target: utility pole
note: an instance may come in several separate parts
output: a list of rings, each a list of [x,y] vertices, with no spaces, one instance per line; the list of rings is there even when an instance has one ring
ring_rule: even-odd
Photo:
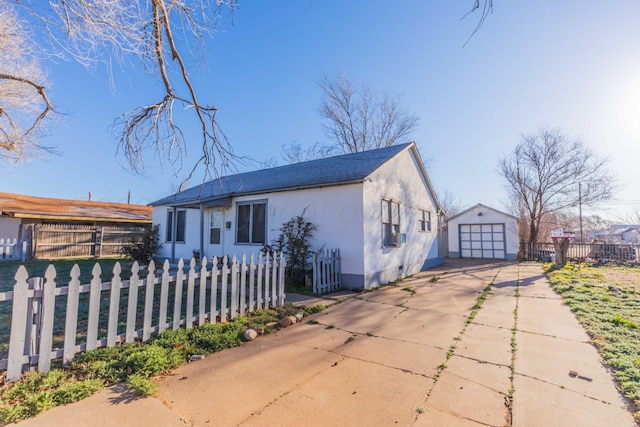
[[[583,243],[583,226],[582,211],[582,207],[581,188],[581,184],[579,181],[579,201],[578,199],[579,207],[579,211],[580,231],[580,242]]]

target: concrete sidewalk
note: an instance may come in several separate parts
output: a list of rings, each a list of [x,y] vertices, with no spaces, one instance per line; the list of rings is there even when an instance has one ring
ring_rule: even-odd
[[[451,261],[443,266],[419,274],[398,284],[346,300],[313,317],[320,324],[302,323],[236,348],[227,350],[183,366],[161,381],[157,398],[137,398],[116,386],[77,403],[53,409],[19,425],[56,426],[62,425],[245,426],[384,426],[388,425],[437,426],[635,426],[634,420],[582,328],[570,311],[550,288],[539,265],[507,263],[483,264]],[[472,321],[468,320],[481,293],[492,282],[491,291]]]

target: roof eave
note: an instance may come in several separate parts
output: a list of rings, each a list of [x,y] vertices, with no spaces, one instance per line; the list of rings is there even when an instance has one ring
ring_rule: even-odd
[[[356,184],[360,184],[364,182],[365,178],[360,178],[355,180],[341,181],[318,184],[301,185],[274,189],[248,192],[242,192],[230,193],[223,198],[225,199],[229,199],[229,201],[236,197],[245,196],[249,196],[261,194],[268,194],[281,192],[303,190],[308,189],[340,186]],[[156,207],[159,206],[182,208],[198,208],[202,205],[209,207],[215,207],[230,206],[230,204],[226,205],[221,205],[211,204],[210,202],[222,199],[222,197],[215,197],[217,198],[200,200],[194,199],[176,203],[157,203],[162,201],[155,202],[149,205]]]
[[[78,221],[101,222],[128,223],[136,223],[147,224],[152,222],[152,218],[112,218],[106,217],[84,216],[58,215],[19,213],[15,212],[12,216],[15,218],[34,219],[64,221]]]

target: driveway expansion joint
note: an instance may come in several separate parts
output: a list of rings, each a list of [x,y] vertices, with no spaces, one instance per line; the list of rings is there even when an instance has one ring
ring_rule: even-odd
[[[522,373],[516,372],[513,374],[522,377],[527,378],[557,387],[560,389],[566,390],[594,401],[602,403],[607,405],[616,406],[626,409],[626,405],[621,405],[598,398],[573,389],[565,385],[559,384],[529,375]]]

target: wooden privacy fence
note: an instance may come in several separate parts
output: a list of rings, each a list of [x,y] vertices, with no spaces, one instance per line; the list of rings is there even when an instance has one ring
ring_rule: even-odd
[[[136,262],[132,265],[130,280],[122,280],[120,263],[115,264],[111,282],[102,282],[100,265],[96,262],[92,272],[93,278],[89,284],[80,284],[80,269],[76,264],[70,273],[71,279],[67,286],[56,287],[56,269],[51,264],[42,278],[30,278],[25,267],[21,265],[15,277],[16,283],[12,292],[0,293],[0,301],[12,300],[12,317],[8,358],[0,361],[0,369],[7,369],[6,381],[17,381],[23,371],[31,367],[43,372],[49,371],[53,359],[62,357],[65,365],[73,360],[76,353],[101,347],[110,347],[123,342],[148,341],[153,334],[169,329],[188,328],[208,322],[223,322],[257,309],[284,305],[284,271],[286,264],[283,254],[259,254],[257,261],[252,254],[248,263],[245,255],[240,261],[234,256],[230,263],[226,256],[220,261],[215,257],[210,266],[204,258],[200,266],[192,259],[187,270],[181,258],[176,270],[172,272],[169,262],[165,261],[161,272],[156,273],[153,261],[149,264],[146,277]],[[64,324],[64,329],[59,336],[55,328]],[[84,342],[77,343],[77,336],[85,338]]]
[[[125,243],[132,239],[141,238],[145,230],[145,227],[102,226],[63,224],[35,224],[32,236],[31,258],[38,259],[50,259],[80,257],[105,257],[121,255],[121,249]]]
[[[585,260],[589,259],[597,261],[610,262],[640,262],[640,246],[632,244],[585,243],[571,242],[567,254],[567,259],[580,260]],[[555,256],[555,249],[553,243],[521,243],[520,248],[520,255],[523,259],[528,260],[551,261]]]
[[[336,291],[342,288],[341,258],[339,249],[326,249],[315,253],[313,259],[313,292],[316,294],[324,294]]]

